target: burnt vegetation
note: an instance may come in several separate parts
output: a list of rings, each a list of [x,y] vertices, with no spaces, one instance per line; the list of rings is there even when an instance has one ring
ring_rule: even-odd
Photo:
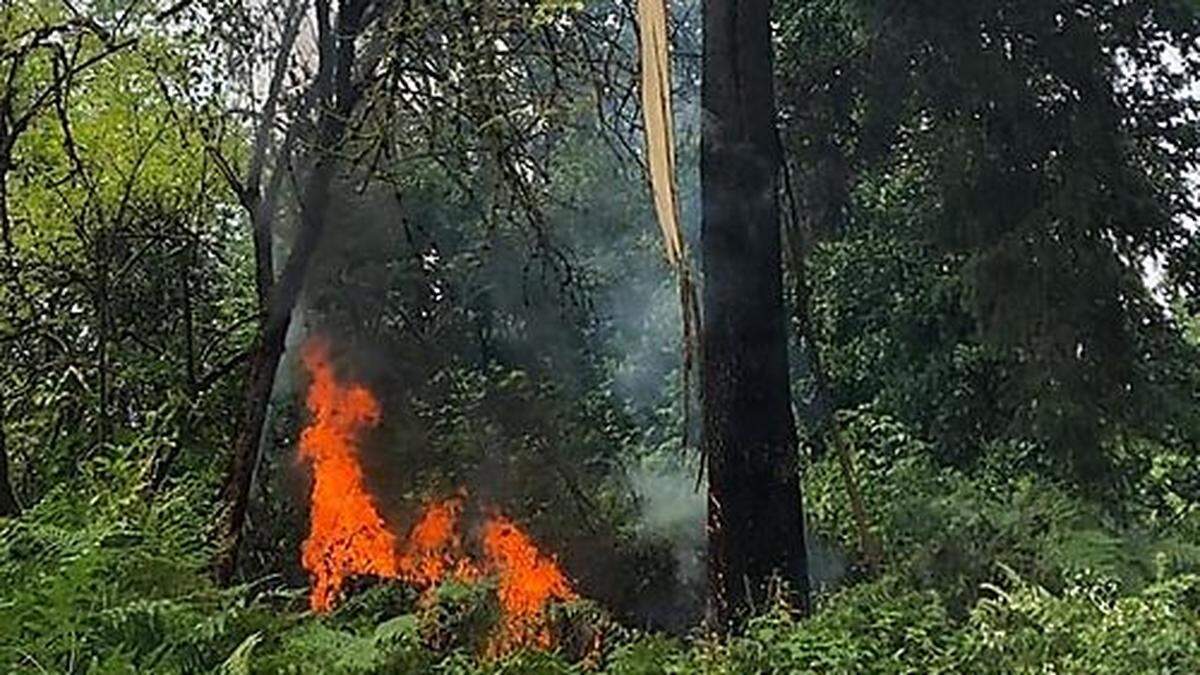
[[[775,0],[287,0],[278,3],[231,0],[0,0],[0,670],[17,672],[512,673],[1200,672],[1200,5],[1193,0]]]

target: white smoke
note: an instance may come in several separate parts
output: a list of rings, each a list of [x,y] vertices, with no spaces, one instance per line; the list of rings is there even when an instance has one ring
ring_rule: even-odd
[[[697,489],[696,468],[684,462],[660,462],[652,465],[642,465],[632,472],[629,479],[640,504],[641,525],[646,535],[664,540],[670,544],[676,565],[676,575],[680,582],[689,586],[703,583],[705,568],[705,537],[706,487],[702,482]]]

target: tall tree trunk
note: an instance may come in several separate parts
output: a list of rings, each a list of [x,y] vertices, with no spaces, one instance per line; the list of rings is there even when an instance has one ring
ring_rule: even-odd
[[[304,278],[326,224],[325,215],[337,166],[335,150],[341,143],[359,94],[352,82],[356,39],[361,31],[362,16],[367,4],[366,0],[349,0],[341,5],[335,28],[331,27],[329,0],[317,0],[319,63],[314,98],[319,108],[315,151],[318,155],[303,187],[300,226],[290,254],[278,281],[271,286],[267,313],[253,351],[239,428],[226,478],[222,511],[218,525],[218,550],[214,565],[214,575],[220,583],[228,583],[234,576],[267,409],[293,311],[303,287]]]
[[[16,135],[8,119],[9,111],[9,103],[0,100],[0,241],[3,245],[5,253],[12,254],[13,250],[10,216],[8,210],[7,175],[13,167],[13,152],[16,140]]]
[[[702,389],[703,393],[702,446],[706,456],[709,481],[708,512],[710,612],[718,627],[729,628],[768,599],[774,578],[785,582],[792,606],[803,613],[808,611],[809,586],[794,418],[791,411],[781,261],[781,236],[777,192],[780,151],[775,132],[771,32],[769,21],[770,3],[764,0],[705,0],[701,148],[703,289]]]

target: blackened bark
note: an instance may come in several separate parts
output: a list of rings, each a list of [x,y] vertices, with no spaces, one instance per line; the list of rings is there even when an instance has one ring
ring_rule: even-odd
[[[808,611],[809,587],[794,419],[791,412],[781,261],[781,236],[777,194],[780,151],[775,131],[771,35],[768,0],[705,0],[701,144],[703,295],[702,383],[703,399],[702,446],[706,455],[709,481],[708,512],[710,610],[718,628],[729,629],[768,599],[774,578],[786,583],[792,605],[802,614]]]
[[[325,215],[337,166],[334,149],[340,145],[359,94],[351,80],[355,55],[355,41],[361,31],[361,20],[367,4],[366,0],[349,0],[340,7],[336,28],[331,29],[329,0],[317,0],[319,64],[315,89],[318,112],[316,159],[303,187],[300,226],[290,254],[278,281],[272,285],[267,305],[268,310],[253,351],[238,433],[236,437],[223,495],[223,509],[218,526],[218,548],[213,573],[220,583],[229,583],[234,576],[267,409],[277,369],[285,348],[285,340],[309,265],[326,225]]]
[[[0,447],[0,517],[15,517],[20,515],[20,509],[11,486],[9,474],[7,451],[6,447]],[[4,444],[3,432],[0,430],[0,445]]]

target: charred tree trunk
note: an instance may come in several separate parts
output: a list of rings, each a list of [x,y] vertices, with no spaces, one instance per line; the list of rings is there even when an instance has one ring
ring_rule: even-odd
[[[777,196],[780,151],[775,130],[769,2],[765,0],[705,0],[701,144],[703,295],[702,385],[703,397],[702,447],[706,455],[709,482],[708,513],[710,612],[718,627],[726,630],[768,599],[775,578],[784,582],[792,605],[803,614],[808,610],[809,586],[794,417],[791,410],[782,283],[780,217]]]
[[[267,409],[277,369],[285,348],[285,340],[309,265],[326,225],[325,215],[337,166],[335,150],[341,143],[359,94],[352,81],[356,39],[361,31],[366,0],[350,0],[341,5],[335,28],[330,26],[330,0],[317,0],[319,66],[314,90],[316,103],[319,107],[314,164],[303,186],[300,226],[290,254],[278,281],[272,285],[267,304],[267,313],[251,356],[249,377],[223,496],[223,508],[218,525],[218,550],[213,572],[220,583],[228,583],[234,576]]]
[[[20,509],[11,485],[9,474],[7,450],[2,430],[0,430],[0,517],[15,517],[20,515]]]

